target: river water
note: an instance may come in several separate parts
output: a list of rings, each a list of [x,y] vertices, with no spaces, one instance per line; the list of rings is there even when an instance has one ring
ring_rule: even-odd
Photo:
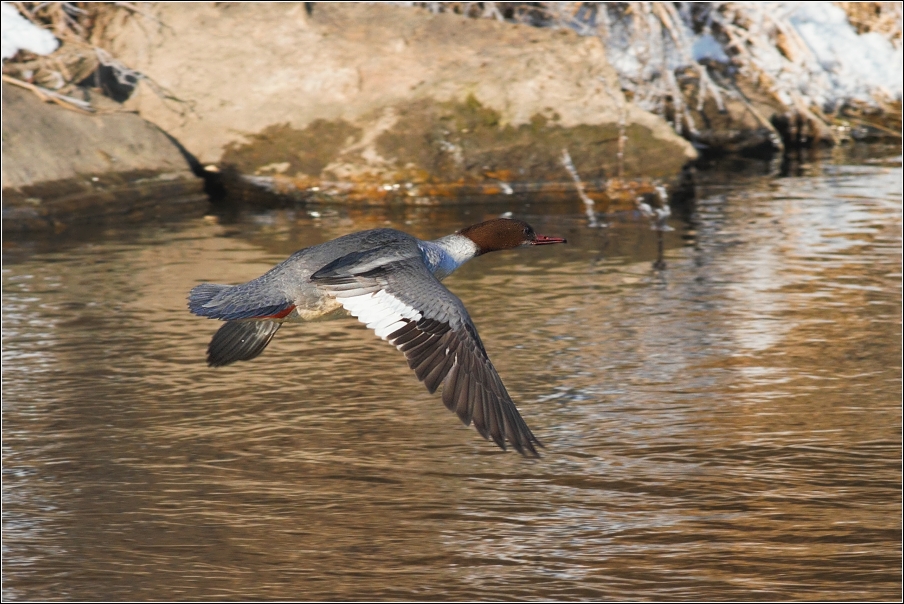
[[[106,228],[44,240],[5,240],[3,270],[3,600],[329,599],[530,600],[900,599],[902,586],[902,158],[864,159],[840,151],[780,172],[768,165],[702,174],[694,209],[669,221],[664,270],[655,270],[656,235],[643,221],[622,216],[605,229],[588,229],[580,203],[551,205],[525,200],[499,207],[241,212],[138,227]],[[538,232],[568,237],[568,245],[499,252],[472,261],[445,282],[467,305],[498,371],[545,450],[538,461],[500,450],[461,423],[418,383],[400,354],[350,318],[283,328],[265,353],[252,362],[211,370],[204,363],[206,344],[218,325],[186,312],[186,293],[201,280],[236,284],[257,276],[293,251],[351,231],[387,225],[432,238],[507,210],[532,223]]]

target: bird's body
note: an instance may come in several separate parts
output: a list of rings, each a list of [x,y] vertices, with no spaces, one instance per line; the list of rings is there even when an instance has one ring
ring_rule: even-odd
[[[284,322],[316,320],[347,311],[405,353],[411,367],[432,393],[443,383],[443,402],[467,424],[473,421],[478,431],[504,449],[506,439],[522,454],[536,455],[538,442],[521,417],[493,367],[463,303],[439,282],[469,259],[486,252],[526,245],[565,242],[561,239],[536,235],[529,226],[518,220],[495,219],[433,241],[424,241],[395,229],[376,229],[350,234],[316,246],[302,249],[257,279],[235,286],[204,283],[191,290],[188,307],[194,314],[228,321],[214,336],[208,349],[208,365],[219,366],[253,358],[261,353]]]

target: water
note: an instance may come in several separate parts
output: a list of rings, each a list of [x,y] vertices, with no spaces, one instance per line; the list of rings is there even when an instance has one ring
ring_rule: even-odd
[[[606,231],[586,228],[580,204],[550,207],[523,202],[500,208],[396,209],[387,214],[337,210],[265,212],[93,232],[51,241],[5,241],[3,275],[3,594],[4,600],[250,599],[642,599],[899,599],[901,594],[902,496],[901,161],[857,161],[844,157],[803,164],[793,177],[751,173],[704,176],[695,210],[666,236],[666,270],[655,271],[656,235],[639,221],[616,221]],[[388,224],[425,237],[435,237],[504,210],[513,210],[542,233],[568,236],[569,245],[501,252],[472,261],[445,282],[468,306],[489,353],[528,423],[546,446],[538,462],[501,451],[464,426],[416,381],[400,354],[351,319],[284,327],[261,358],[217,371],[204,366],[205,347],[217,324],[187,313],[185,295],[198,281],[239,282],[255,277],[296,249],[355,230]]]

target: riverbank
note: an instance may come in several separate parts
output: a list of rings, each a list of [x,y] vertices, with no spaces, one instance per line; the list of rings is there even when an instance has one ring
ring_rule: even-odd
[[[2,87],[3,136],[3,231],[58,231],[80,223],[106,221],[136,221],[154,215],[204,211],[208,203],[203,181],[194,174],[179,147],[160,129],[137,115],[123,112],[89,115],[43,103],[30,92],[3,82]]]
[[[30,78],[46,90],[56,78],[66,83],[56,90],[98,112],[83,116],[40,99],[4,85],[4,229],[58,228],[68,222],[123,213],[116,201],[160,178],[193,204],[205,185],[264,189],[292,202],[364,204],[436,204],[538,191],[553,197],[577,197],[576,180],[599,211],[633,207],[637,196],[677,182],[683,168],[699,154],[774,154],[801,137],[839,143],[841,136],[825,136],[813,122],[793,122],[770,89],[741,78],[728,84],[718,53],[694,52],[704,66],[675,81],[682,92],[656,111],[653,92],[661,81],[651,76],[648,91],[626,81],[624,61],[599,34],[581,35],[566,23],[599,24],[599,18],[578,12],[555,27],[501,19],[472,19],[464,15],[399,6],[360,4],[143,4],[141,11],[88,4],[81,19],[86,33],[64,37],[62,46],[47,58],[27,55],[4,65],[4,78]],[[120,187],[97,194],[95,183],[116,173]],[[53,195],[54,183],[61,183],[57,197],[70,200],[75,184],[79,203],[60,203]],[[31,18],[54,19],[53,5],[43,6]],[[655,5],[653,15],[672,5]],[[648,2],[629,6],[641,12]]]

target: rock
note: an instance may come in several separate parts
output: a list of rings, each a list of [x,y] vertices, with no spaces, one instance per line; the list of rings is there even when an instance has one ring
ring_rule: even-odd
[[[152,210],[159,212],[163,203],[184,212],[186,204],[206,208],[207,201],[203,191],[203,181],[195,176],[177,145],[155,126],[132,113],[88,115],[43,102],[32,92],[4,83],[2,89],[3,127],[2,131],[3,157],[2,181],[3,195],[3,232],[52,228],[59,229],[68,224],[97,220],[103,217],[134,215]]]
[[[141,84],[126,105],[174,136],[205,164],[229,165],[242,174],[293,182],[296,189],[319,190],[338,182],[349,200],[385,185],[500,185],[515,182],[570,181],[561,163],[562,149],[567,148],[581,177],[590,181],[616,174],[619,122],[625,122],[624,176],[671,177],[697,153],[661,119],[625,101],[599,40],[564,30],[542,29],[381,4],[315,4],[310,16],[302,4],[211,3],[199,4],[159,3],[150,8],[159,22],[120,11],[105,30],[109,49],[124,63],[148,76],[156,85]]]

